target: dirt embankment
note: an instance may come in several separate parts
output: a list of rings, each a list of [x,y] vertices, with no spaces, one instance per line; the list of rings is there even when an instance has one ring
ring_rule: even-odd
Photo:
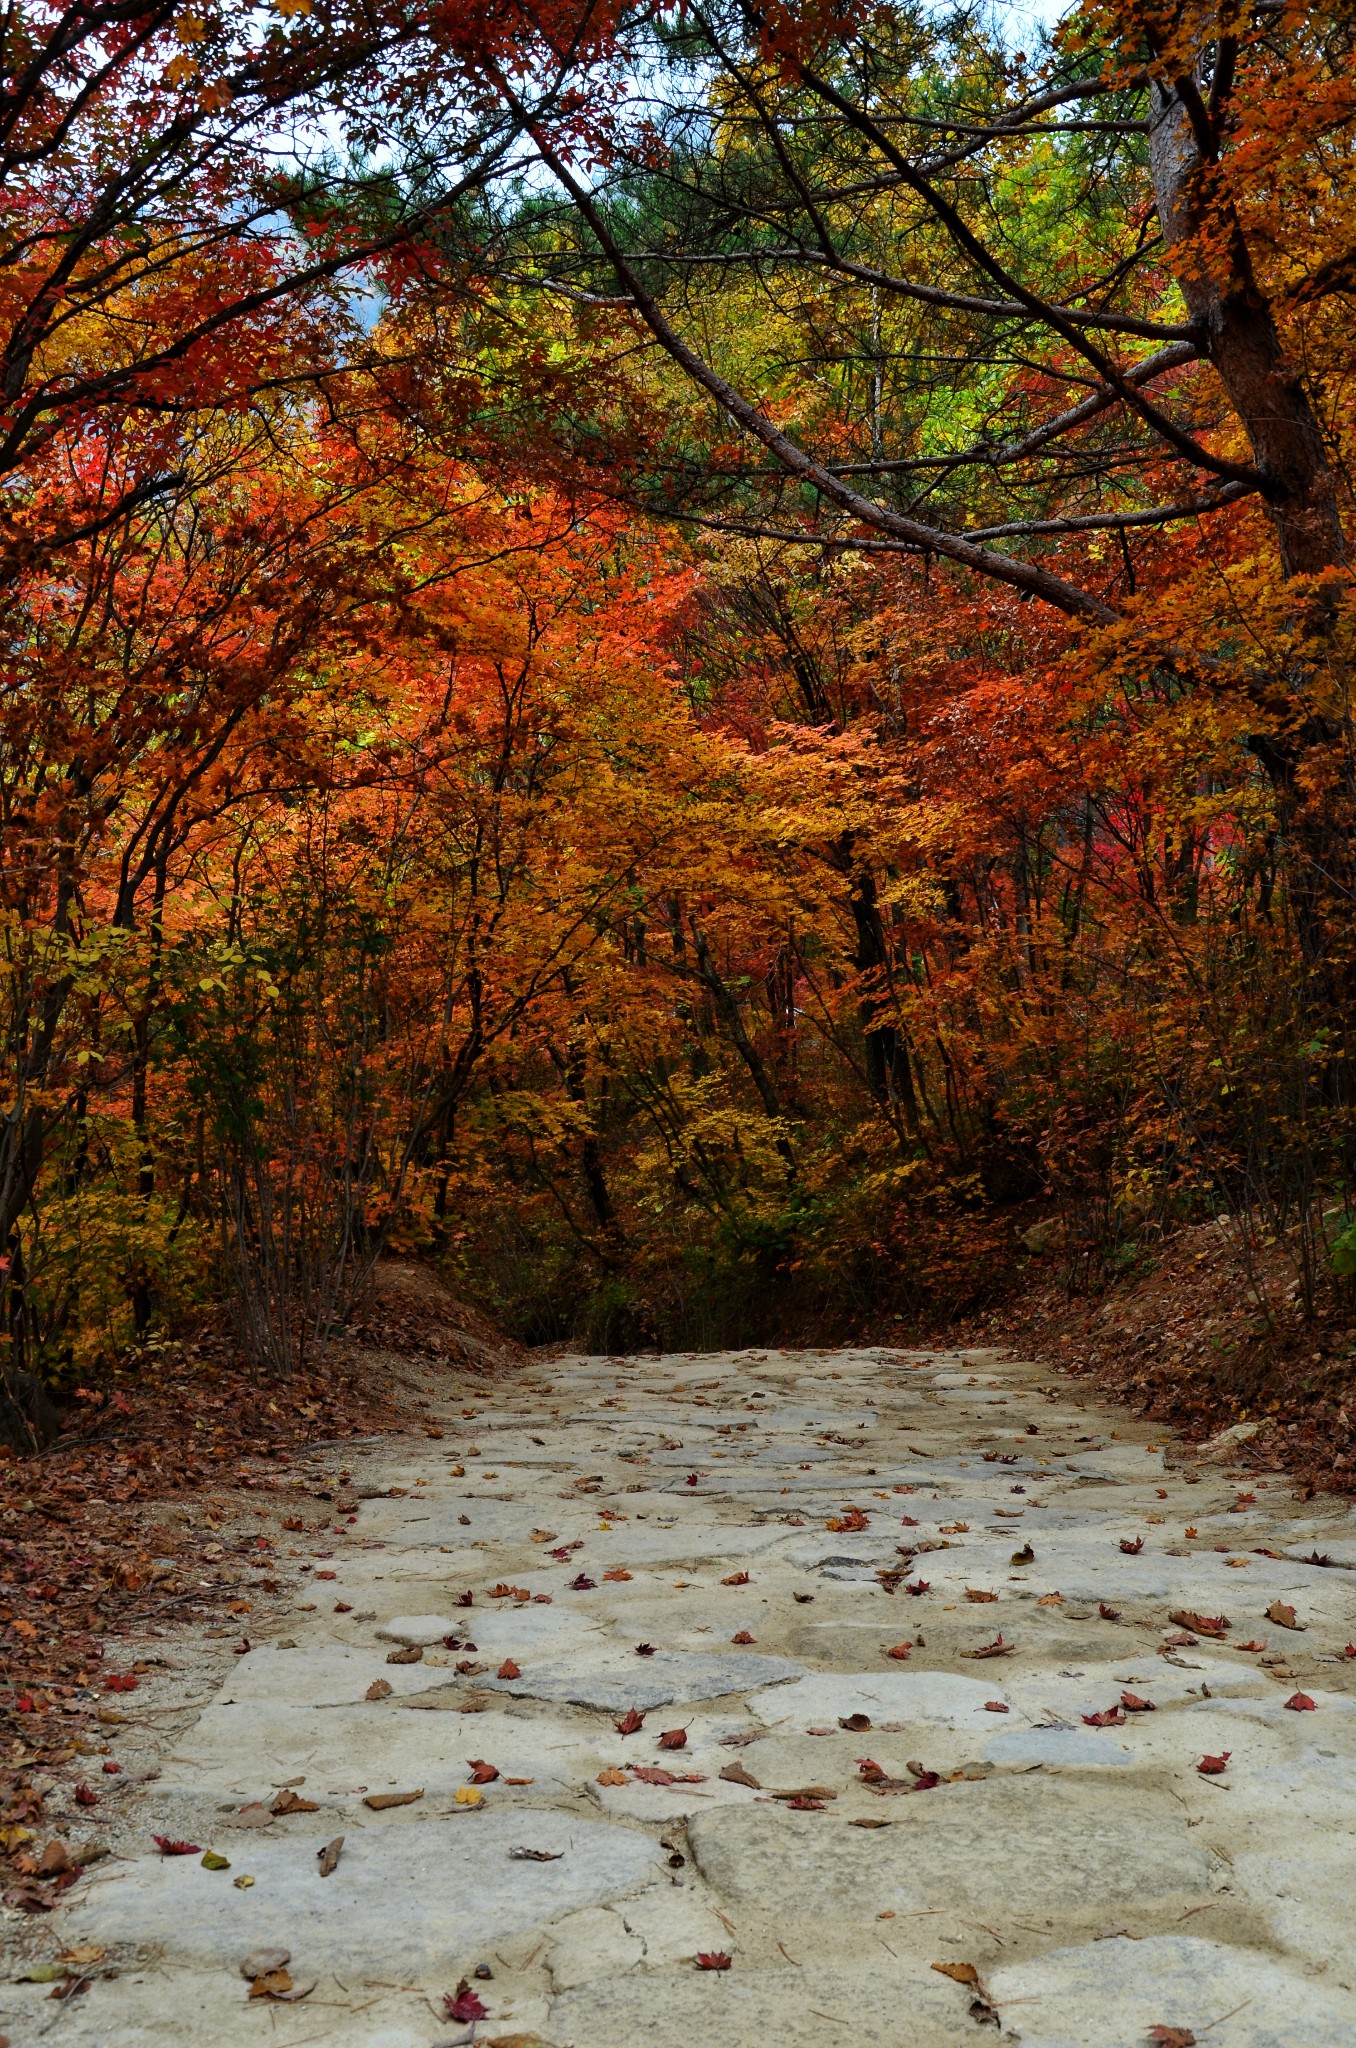
[[[1253,1462],[1292,1471],[1302,1490],[1356,1492],[1356,1305],[1342,1301],[1329,1281],[1315,1317],[1304,1316],[1291,1244],[1256,1241],[1244,1252],[1235,1225],[1223,1219],[1191,1228],[1139,1252],[1135,1265],[1097,1297],[1069,1292],[1055,1251],[1031,1259],[1023,1289],[986,1317],[947,1333],[957,1341],[1004,1343],[1096,1383],[1101,1390],[1199,1440],[1239,1423],[1256,1427],[1239,1452]]]
[[[382,1268],[362,1313],[314,1368],[282,1380],[263,1377],[239,1356],[219,1317],[148,1350],[107,1384],[73,1392],[63,1404],[61,1435],[33,1456],[0,1455],[0,1890],[14,1904],[42,1912],[58,1897],[65,1873],[34,1868],[44,1829],[42,1774],[100,1752],[101,1723],[124,1721],[136,1704],[109,1696],[137,1691],[139,1672],[118,1647],[191,1621],[225,1624],[214,1631],[247,1651],[252,1621],[280,1590],[270,1571],[280,1513],[299,1531],[342,1510],[333,1483],[308,1467],[310,1451],[356,1439],[427,1424],[424,1412],[449,1378],[486,1380],[519,1360],[518,1348],[417,1265],[393,1262]]]

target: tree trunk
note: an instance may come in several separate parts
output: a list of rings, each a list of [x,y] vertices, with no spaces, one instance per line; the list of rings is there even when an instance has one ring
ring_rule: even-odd
[[[1346,552],[1333,477],[1318,422],[1296,368],[1286,359],[1271,307],[1257,282],[1242,230],[1222,185],[1210,137],[1213,122],[1194,78],[1151,87],[1150,159],[1159,219],[1166,247],[1176,254],[1176,274],[1200,341],[1249,436],[1286,576],[1312,575],[1343,564]]]

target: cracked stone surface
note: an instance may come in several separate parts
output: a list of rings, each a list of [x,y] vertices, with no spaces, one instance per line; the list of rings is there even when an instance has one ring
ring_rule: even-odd
[[[111,1858],[92,1866],[51,1921],[62,1944],[98,1944],[119,1972],[57,2007],[38,1984],[0,1988],[0,2028],[17,2044],[55,2032],[62,2048],[422,2048],[463,2037],[441,1998],[469,1976],[489,2012],[476,2039],[569,2048],[820,2048],[827,2041],[951,2048],[997,2036],[1035,2048],[1143,2048],[1153,2026],[1188,2028],[1214,2048],[1327,2048],[1356,2041],[1350,1906],[1356,1883],[1356,1518],[1343,1502],[1297,1504],[1282,1476],[1241,1472],[1218,1447],[1205,1459],[1034,1365],[988,1352],[948,1354],[863,1349],[537,1360],[512,1379],[439,1378],[424,1435],[344,1447],[359,1508],[297,1540],[289,1602],[160,1743],[158,1776],[123,1795]],[[239,1965],[252,1948],[288,1947],[301,2003],[249,2002]],[[155,1853],[152,1833],[187,1839],[230,1858],[229,1873]],[[285,1786],[316,1809],[248,1823]],[[322,1879],[316,1850],[343,1835],[339,1867]],[[404,1791],[420,1797],[381,1811],[367,1797]],[[499,1771],[474,1799],[472,1759]],[[322,1452],[312,1476],[338,1475],[339,1452]],[[729,1970],[699,1970],[698,1953],[729,1955]]]

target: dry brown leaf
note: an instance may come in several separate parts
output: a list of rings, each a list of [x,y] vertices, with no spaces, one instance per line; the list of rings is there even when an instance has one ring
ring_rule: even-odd
[[[341,1835],[323,1846],[317,1853],[319,1871],[320,1877],[327,1877],[337,1868],[342,1851],[345,1838]]]
[[[977,1969],[973,1964],[966,1962],[935,1962],[930,1966],[933,1970],[959,1983],[975,1986],[979,1985],[981,1980]]]
[[[1295,1608],[1285,1603],[1278,1598],[1272,1602],[1266,1611],[1266,1618],[1277,1625],[1296,1631],[1301,1630],[1305,1625],[1298,1620]]]
[[[371,1810],[382,1811],[416,1802],[424,1797],[423,1788],[408,1791],[368,1794],[363,1803]]]
[[[251,1981],[249,1995],[250,1999],[274,1997],[291,1991],[293,1987],[290,1975],[284,1966],[256,1975]]]
[[[366,1690],[365,1697],[366,1701],[377,1701],[390,1697],[393,1691],[391,1684],[383,1679],[376,1679]]]
[[[319,1810],[318,1803],[298,1796],[296,1792],[290,1789],[284,1789],[278,1793],[271,1805],[272,1815],[280,1817],[296,1813],[311,1813]]]

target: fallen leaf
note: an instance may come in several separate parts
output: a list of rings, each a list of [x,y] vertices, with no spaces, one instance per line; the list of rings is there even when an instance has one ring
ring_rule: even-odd
[[[981,1982],[977,1968],[973,1964],[966,1962],[938,1962],[931,1965],[933,1970],[959,1983],[976,1986]]]
[[[747,1570],[739,1570],[722,1578],[721,1584],[725,1586],[741,1586],[750,1583],[750,1575]]]
[[[698,1952],[695,1958],[696,1968],[705,1971],[724,1971],[731,1968],[732,1958],[727,1952],[714,1951],[712,1952]]]
[[[581,1571],[570,1584],[570,1590],[580,1591],[595,1589],[596,1582]]]
[[[483,1803],[484,1795],[482,1790],[478,1786],[466,1785],[457,1789],[454,1798],[456,1804],[465,1807],[477,1807]]]
[[[1083,1724],[1097,1728],[1125,1725],[1125,1714],[1118,1706],[1102,1711],[1082,1715]]]
[[[1170,1610],[1169,1619],[1179,1627],[1196,1634],[1214,1638],[1222,1637],[1229,1630],[1230,1624],[1226,1616],[1205,1616],[1186,1610]]]
[[[623,1567],[614,1567],[604,1571],[603,1576],[604,1582],[630,1582],[633,1575]]]
[[[656,1646],[647,1642],[643,1642],[635,1646],[635,1654],[644,1657],[649,1657],[656,1654]]]
[[[1122,1611],[1114,1608],[1103,1602],[1099,1602],[1098,1610],[1100,1618],[1112,1622],[1120,1620]]]
[[[183,1840],[178,1840],[157,1834],[152,1837],[164,1857],[176,1856],[195,1855],[200,1853],[200,1845]]]
[[[254,1951],[243,1960],[240,1966],[241,1973],[248,1981],[284,1969],[291,1959],[290,1950],[280,1947]]]
[[[275,1798],[270,1807],[272,1814],[279,1817],[297,1813],[306,1813],[319,1811],[318,1803],[300,1797],[292,1789],[283,1789]]]
[[[996,1593],[985,1590],[966,1588],[965,1593],[967,1601],[978,1604],[994,1602],[998,1597]]]
[[[423,1798],[423,1787],[415,1790],[403,1792],[371,1793],[366,1796],[363,1803],[371,1810],[382,1811],[414,1803]]]
[[[1010,1710],[1006,1703],[999,1701],[985,1701],[984,1710],[992,1713],[1007,1714]]]
[[[393,1689],[389,1682],[383,1679],[376,1679],[366,1690],[365,1697],[366,1701],[378,1701],[391,1696]]]
[[[1228,1750],[1218,1755],[1206,1755],[1198,1763],[1196,1767],[1200,1774],[1212,1776],[1223,1773],[1231,1755]]]
[[[1120,1701],[1122,1708],[1128,1713],[1139,1713],[1156,1711],[1156,1704],[1127,1690],[1121,1692]]]
[[[970,1527],[969,1522],[959,1520],[949,1524],[939,1525],[940,1533],[946,1535],[968,1532]]]
[[[1035,1553],[1031,1544],[1027,1543],[1018,1550],[1011,1554],[1010,1563],[1015,1566],[1020,1566],[1033,1562],[1035,1558]]]
[[[634,1708],[629,1708],[622,1717],[615,1721],[614,1725],[618,1733],[625,1736],[639,1732],[644,1723],[645,1715]]]
[[[213,1851],[209,1850],[203,1853],[201,1860],[201,1866],[208,1871],[219,1872],[227,1870],[231,1867],[228,1859]]]
[[[1283,1703],[1286,1708],[1296,1711],[1316,1711],[1316,1703],[1314,1699],[1301,1691],[1297,1691]]]
[[[293,1987],[291,1976],[285,1967],[259,1973],[252,1979],[249,1994],[250,1999],[273,1997],[291,1991]]]
[[[679,1750],[685,1747],[687,1742],[687,1733],[685,1728],[678,1728],[660,1733],[658,1740],[658,1746],[665,1750]]]
[[[547,1862],[562,1859],[564,1852],[554,1852],[526,1847],[514,1847],[508,1852],[511,1860],[525,1860],[535,1862]]]
[[[1235,1646],[1240,1650],[1255,1653],[1265,1650],[1266,1646],[1265,1640],[1253,1639]]]
[[[721,1769],[718,1775],[721,1780],[737,1784],[752,1790],[762,1790],[761,1783],[739,1761]]]
[[[865,1829],[878,1829],[887,1827],[893,1824],[891,1821],[880,1818],[856,1818],[849,1821],[849,1825]]]
[[[1163,2024],[1157,2024],[1149,2028],[1147,2039],[1153,2048],[1196,2048],[1197,2038],[1190,2029]]]
[[[497,1768],[482,1759],[468,1760],[468,1769],[471,1773],[470,1782],[479,1785],[493,1782],[499,1778],[500,1774]]]
[[[826,1526],[830,1532],[839,1533],[857,1532],[869,1528],[869,1517],[854,1506],[841,1516],[832,1518],[827,1521]]]
[[[960,1652],[961,1657],[973,1660],[978,1660],[1010,1654],[1015,1650],[1015,1644],[1005,1643],[1001,1631],[992,1642],[974,1650]]]
[[[906,1660],[909,1656],[913,1646],[911,1642],[902,1642],[886,1649],[884,1653],[888,1658],[898,1661]]]
[[[76,1804],[84,1808],[92,1807],[99,1804],[99,1797],[88,1785],[78,1784],[74,1791],[74,1799]]]
[[[454,1994],[444,1994],[444,2004],[448,2017],[460,2023],[472,2023],[488,2017],[488,2011],[478,1995],[470,1986],[468,1980],[461,1979]]]
[[[872,1724],[870,1717],[866,1714],[861,1712],[855,1712],[847,1717],[840,1717],[838,1723],[839,1728],[849,1732],[866,1732],[871,1730]]]
[[[388,1652],[385,1660],[388,1665],[413,1665],[422,1662],[424,1653],[423,1648],[417,1645],[409,1645]]]
[[[556,1533],[542,1529],[534,1529],[531,1533],[530,1540],[535,1543],[542,1544],[548,1544],[555,1541]]]
[[[921,1596],[930,1591],[930,1582],[920,1579],[914,1582],[905,1581],[903,1590],[907,1593],[916,1596]]]
[[[600,1773],[596,1781],[601,1786],[621,1786],[627,1784],[627,1775],[624,1770],[614,1767],[609,1767]]]
[[[1295,1608],[1283,1602],[1278,1598],[1272,1602],[1266,1611],[1266,1618],[1276,1624],[1291,1630],[1299,1630],[1305,1625],[1298,1621]]]
[[[731,1639],[733,1645],[753,1645],[757,1639],[747,1630],[740,1630]]]
[[[502,1680],[512,1680],[520,1678],[522,1674],[520,1668],[512,1658],[506,1658],[497,1671],[497,1677]]]
[[[1061,1592],[1055,1591],[1038,1598],[1037,1605],[1041,1607],[1053,1607],[1064,1604],[1064,1597]]]
[[[1142,1535],[1132,1540],[1128,1539],[1120,1539],[1119,1548],[1122,1553],[1129,1555],[1137,1555],[1144,1549],[1144,1539]]]

